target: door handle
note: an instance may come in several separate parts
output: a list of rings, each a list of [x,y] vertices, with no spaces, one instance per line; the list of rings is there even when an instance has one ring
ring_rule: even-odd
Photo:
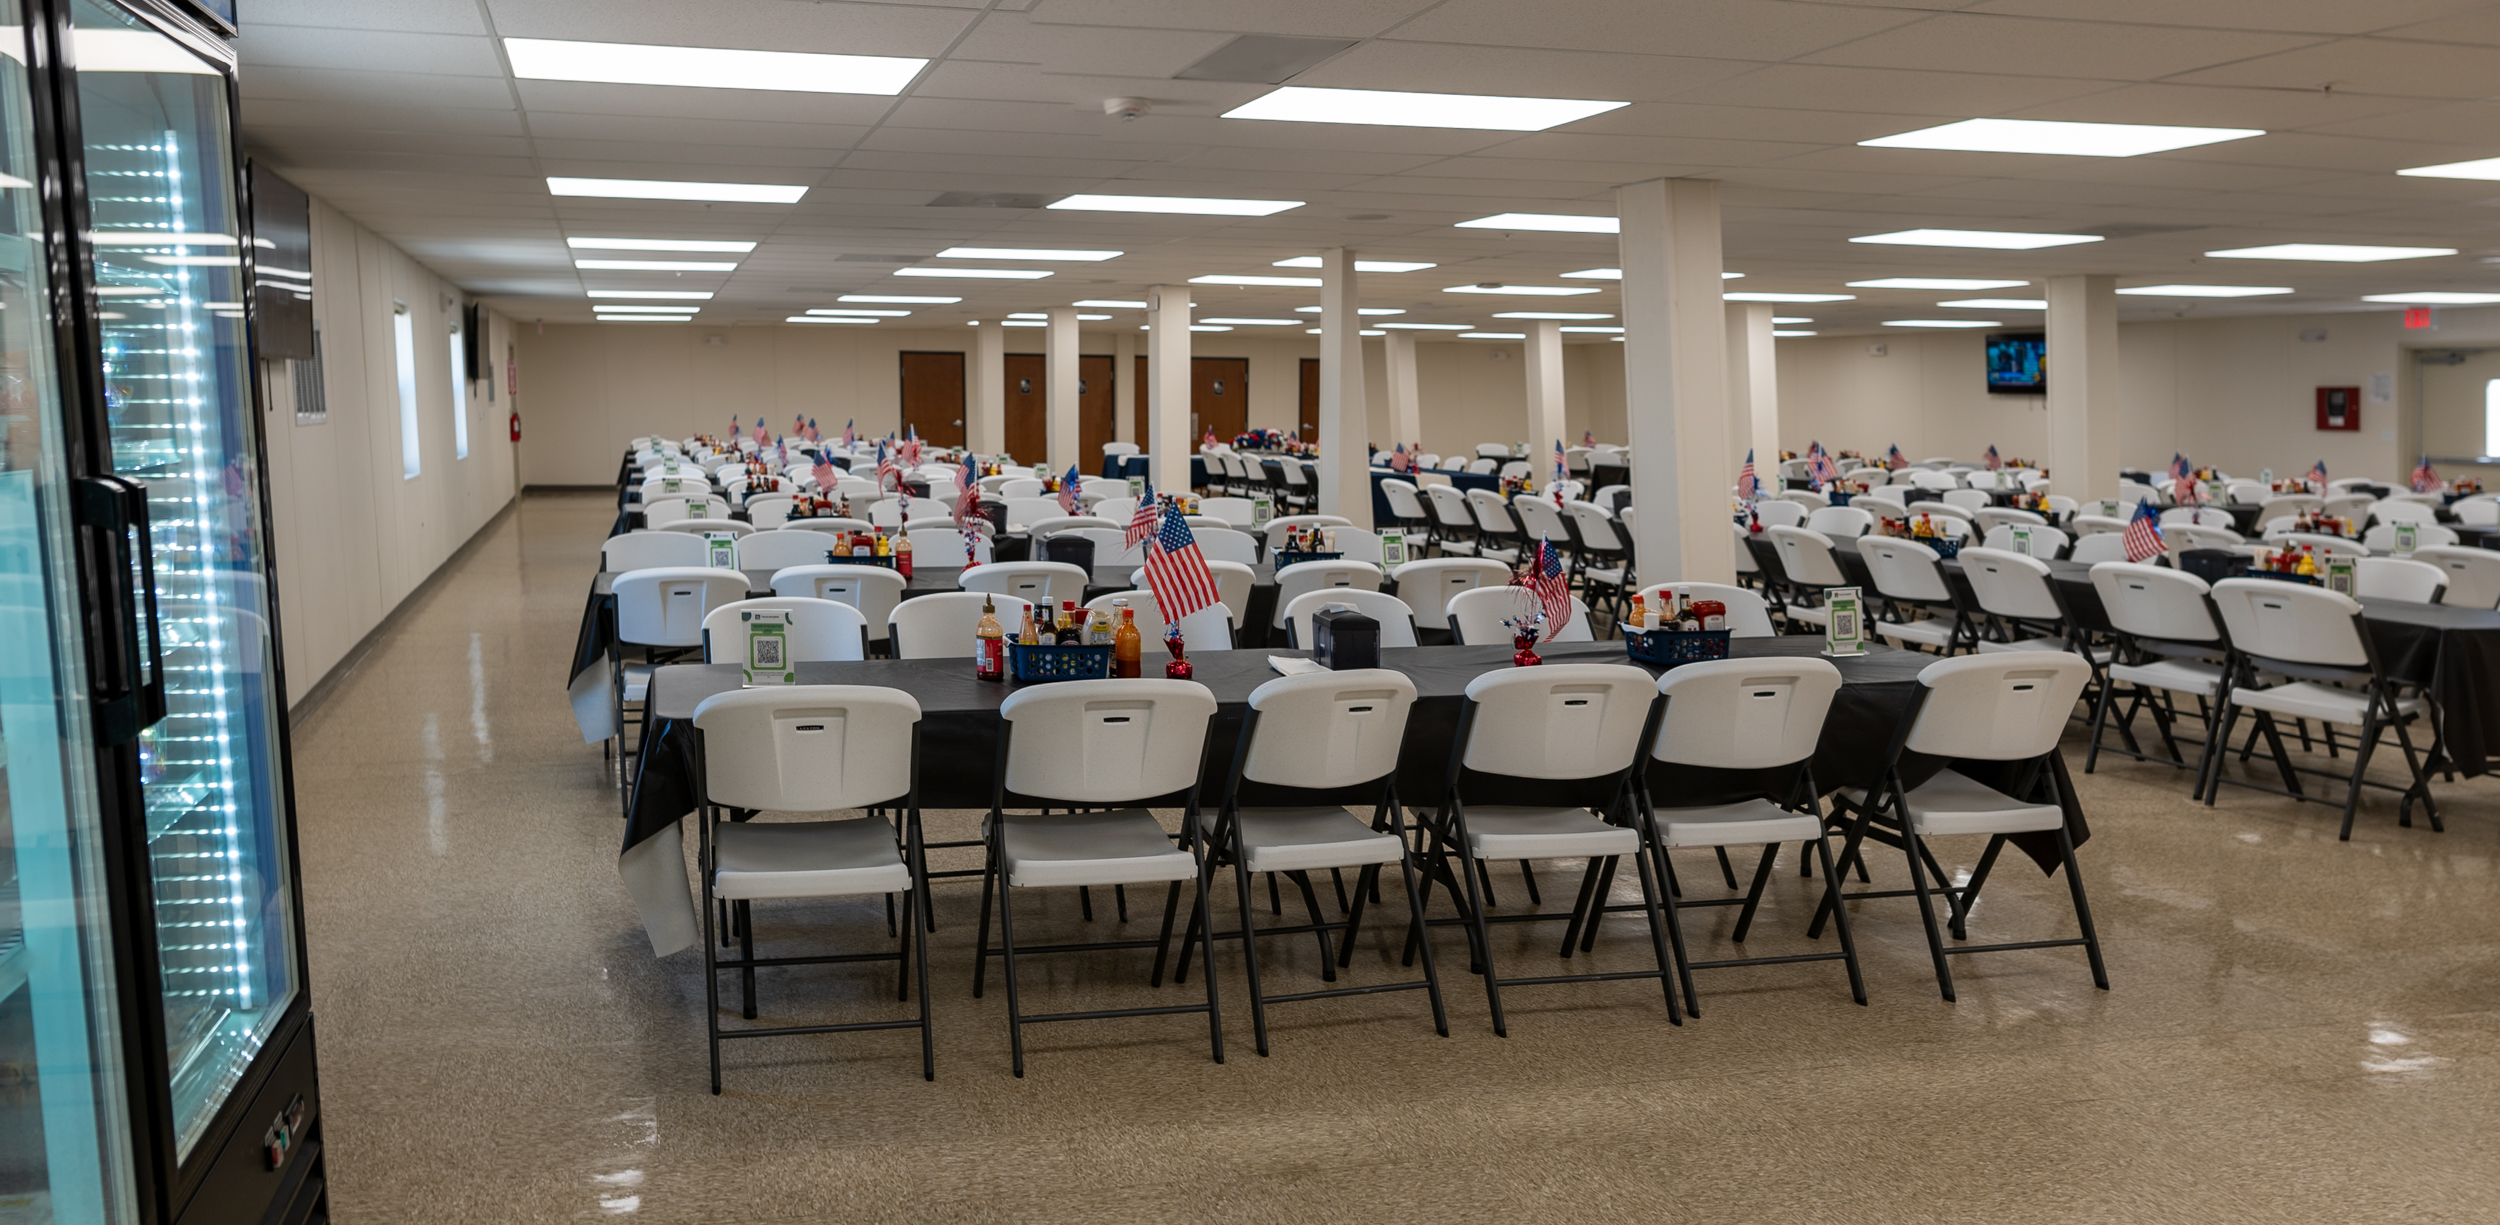
[[[93,703],[98,736],[106,747],[127,743],[166,714],[161,621],[156,586],[146,484],[115,476],[82,478],[75,483],[74,519],[81,534],[80,558],[96,605],[88,615]]]

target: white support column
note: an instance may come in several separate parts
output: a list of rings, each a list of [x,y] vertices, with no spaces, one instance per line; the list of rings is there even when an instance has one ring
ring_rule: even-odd
[[[1049,310],[1046,334],[1046,416],[1050,471],[1063,473],[1072,465],[1084,471],[1084,457],[1078,454],[1080,443],[1079,408],[1081,397],[1080,339],[1077,307],[1062,307]]]
[[[2120,404],[2117,326],[2113,276],[2058,276],[2047,281],[2047,355],[2048,467],[2054,492],[2085,502],[2117,497],[2120,465],[2118,422]]]
[[[1149,437],[1140,441],[1151,456],[1152,485],[1159,492],[1185,492],[1189,487],[1190,460],[1196,444],[1191,432],[1192,366],[1189,287],[1185,285],[1152,286],[1147,292],[1150,353]]]
[[[1416,337],[1411,331],[1391,329],[1383,339],[1391,442],[1405,444],[1411,449],[1421,445],[1419,396],[1416,361]]]
[[[1541,488],[1550,478],[1551,448],[1563,438],[1565,414],[1565,380],[1560,322],[1552,320],[1530,320],[1525,342],[1526,433],[1536,485]]]
[[[1708,180],[1659,178],[1618,188],[1628,431],[1638,567],[1644,582],[1683,580],[1733,583],[1733,555],[1727,493],[1735,474],[1728,469],[1727,393],[1718,183]]]
[[[1368,438],[1358,285],[1353,251],[1333,247],[1322,252],[1320,389],[1317,444],[1321,450],[1317,463],[1319,513],[1339,515],[1367,529],[1373,524],[1367,453]]]
[[[1004,446],[1004,329],[997,320],[985,320],[976,325],[974,360],[967,391],[967,445],[974,452],[987,455],[999,452]]]
[[[1726,308],[1727,369],[1729,382],[1729,472],[1736,473],[1748,451],[1755,455],[1757,473],[1777,474],[1779,449],[1779,407],[1772,317],[1776,307],[1767,303],[1727,303]],[[1775,481],[1766,475],[1765,488],[1777,487]]]
[[[1135,368],[1139,333],[1126,329],[1127,325],[1121,325],[1122,329],[1114,335],[1114,440],[1144,445],[1143,440],[1137,437],[1136,409],[1146,391],[1136,385]]]

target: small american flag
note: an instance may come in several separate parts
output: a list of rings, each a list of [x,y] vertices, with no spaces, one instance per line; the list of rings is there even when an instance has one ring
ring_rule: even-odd
[[[2321,492],[2325,491],[2329,478],[2328,471],[2322,460],[2318,460],[2308,474],[2308,480],[2316,485]]]
[[[1220,602],[1211,572],[1178,506],[1165,507],[1159,528],[1149,541],[1144,568],[1148,585],[1167,622],[1173,622]]]
[[[1216,433],[1209,427],[1204,434],[1202,445],[1208,446],[1212,446],[1216,445],[1218,441]]]
[[[753,431],[752,437],[759,447],[770,437],[760,415]]]
[[[1992,443],[1986,451],[1983,462],[1986,470],[1995,471],[2002,469],[2002,462],[1997,448]]]
[[[1830,457],[1816,444],[1808,456],[1808,461],[1813,480],[1819,483],[1826,483],[1837,479],[1837,469]]]
[[[809,442],[821,442],[821,434],[814,418],[808,418],[804,435]]]
[[[1886,462],[1886,467],[1890,470],[1901,470],[1907,466],[1906,458],[1897,445],[1892,445],[1888,450]]]
[[[1137,506],[1126,528],[1124,539],[1124,549],[1136,547],[1154,535],[1159,528],[1159,518],[1155,496],[1150,483],[1144,486]]]
[[[1757,497],[1760,492],[1760,484],[1756,470],[1754,452],[1749,449],[1737,481],[1737,488],[1739,496],[1749,499]]]
[[[1553,449],[1553,481],[1558,482],[1568,479],[1568,472],[1566,451],[1561,441],[1556,439]]]
[[[1061,487],[1057,495],[1058,504],[1066,514],[1073,516],[1080,514],[1082,506],[1079,499],[1080,475],[1078,469],[1073,463],[1061,482]]]
[[[2180,506],[2197,506],[2201,501],[2201,491],[2195,478],[2192,463],[2182,455],[2175,453],[2171,468],[2173,499]]]
[[[1595,441],[1593,431],[1588,430],[1584,430],[1582,446],[1587,447],[1594,447]]]
[[[2413,492],[2420,493],[2434,492],[2441,489],[2443,482],[2425,454],[2411,476],[2410,484]]]
[[[880,441],[877,449],[875,469],[875,476],[880,492],[885,488],[886,480],[889,475],[895,476],[900,485],[900,475],[897,463],[889,454],[885,443]]]
[[[955,483],[958,494],[952,516],[959,528],[969,531],[978,512],[979,499],[974,474],[976,466],[968,454],[959,465]]]
[[[2158,515],[2149,501],[2140,501],[2121,538],[2127,560],[2132,563],[2142,563],[2165,552]]]
[[[837,485],[840,478],[840,470],[829,461],[819,460],[814,464],[813,473],[816,483],[820,490],[830,493]]]
[[[1539,641],[1551,641],[1571,620],[1571,606],[1566,573],[1550,540],[1541,538],[1536,548],[1529,556],[1521,572],[1513,577],[1512,583],[1527,590],[1538,600],[1544,615],[1544,625]]]
[[[1412,458],[1403,443],[1397,443],[1389,462],[1390,470],[1402,473],[1412,470]]]

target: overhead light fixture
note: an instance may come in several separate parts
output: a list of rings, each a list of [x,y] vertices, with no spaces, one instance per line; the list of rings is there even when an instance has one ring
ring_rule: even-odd
[[[1492,317],[1506,319],[1559,320],[1592,320],[1609,319],[1615,316],[1610,313],[1543,312],[1522,312],[1497,312]]]
[[[837,301],[848,303],[928,305],[943,305],[960,303],[963,299],[957,296],[925,296],[903,295],[847,294],[838,296]]]
[[[1629,102],[1284,86],[1221,115],[1229,119],[1531,132],[1543,130],[1627,106]]]
[[[1386,261],[1357,259],[1354,263],[1356,272],[1402,273],[1426,270],[1439,266],[1430,262]],[[1320,256],[1302,256],[1274,261],[1272,267],[1315,268],[1324,267]]]
[[[1193,332],[1228,332],[1233,329],[1228,326],[1196,324],[1192,324],[1189,330]]]
[[[711,291],[669,290],[586,290],[586,296],[593,299],[694,300],[710,300],[716,295]]]
[[[1381,337],[1389,334],[1385,331],[1374,329],[1358,329],[1358,335],[1362,337]]]
[[[703,308],[695,306],[625,304],[621,303],[597,303],[593,305],[595,311],[618,313],[691,314],[697,313]]]
[[[2399,176],[2483,180],[2500,179],[2500,158],[2487,158],[2460,162],[2434,165],[2397,170]]]
[[[568,237],[567,246],[578,250],[613,250],[748,253],[756,247],[757,242],[740,240],[695,240],[588,237]]]
[[[1996,327],[2002,326],[2001,321],[1956,319],[1944,320],[1930,319],[1883,320],[1883,326],[1913,328],[1958,329]]]
[[[1402,330],[1467,331],[1474,329],[1474,324],[1453,324],[1395,322],[1380,324],[1383,329]]]
[[[1626,330],[1620,326],[1563,326],[1559,330],[1564,333],[1613,334],[1621,334]]]
[[[574,266],[579,269],[592,270],[704,272],[731,272],[738,266],[735,262],[602,259],[575,259]]]
[[[1588,279],[1618,281],[1623,280],[1623,271],[1619,268],[1593,268],[1557,274],[1561,277],[1569,279]],[[1742,279],[1747,275],[1741,272],[1723,271],[1719,274],[1723,280]]]
[[[2046,299],[1978,298],[1937,302],[1939,307],[1956,308],[2004,310],[2045,310],[2049,307]]]
[[[2451,248],[2292,243],[2246,248],[2209,251],[2204,255],[2214,258],[2294,260],[2299,261],[2360,263],[2456,255],[2457,251]]]
[[[792,204],[804,197],[809,187],[796,185],[564,177],[551,176],[546,179],[551,195],[580,197]]]
[[[1074,194],[1046,205],[1048,209],[1065,210],[1236,216],[1266,216],[1303,206],[1303,201],[1090,194]]]
[[[1046,321],[1048,317],[1046,313],[1038,312],[1013,312],[1005,317],[1012,320],[1041,320]]]
[[[2009,250],[2028,250],[2103,241],[2102,236],[2090,235],[1942,229],[1917,229],[1890,233],[1853,237],[1848,240],[1853,243]]]
[[[1317,287],[1323,284],[1322,278],[1255,275],[1209,275],[1189,278],[1189,283],[1200,284],[1257,287]]]
[[[1837,302],[1855,300],[1856,295],[1795,293],[1753,292],[1722,293],[1723,301],[1807,303]]]
[[[1775,325],[1785,325],[1808,324],[1815,322],[1812,317],[1775,316],[1770,321]]]
[[[1100,262],[1120,257],[1125,252],[1113,250],[1075,250],[971,247],[951,247],[936,253],[936,258],[1087,262]]]
[[[239,246],[239,239],[236,235],[136,230],[92,231],[89,236],[92,245],[112,247],[140,246]]]
[[[1516,340],[1525,339],[1525,333],[1509,332],[1470,331],[1460,333],[1460,338],[1482,339],[1497,339]]]
[[[784,319],[786,323],[820,324],[874,324],[879,322],[877,318],[853,316],[834,316],[807,314],[790,316]]]
[[[1010,319],[1002,322],[1002,326],[1028,328],[1047,326],[1046,322],[1039,321]]]
[[[2031,282],[2020,280],[1998,280],[1903,277],[1847,282],[1848,287],[1859,288],[1924,290],[1980,290],[2024,286]]]
[[[1364,316],[1393,316],[1407,313],[1403,308],[1358,308],[1358,314]],[[1323,308],[1317,305],[1294,307],[1297,313],[1315,314],[1321,313]]]
[[[1148,305],[1145,301],[1125,300],[1083,299],[1071,304],[1077,307],[1084,307],[1114,309],[1145,309]]]
[[[98,286],[89,291],[97,297],[153,297],[165,295],[171,291],[160,288],[137,286]]]
[[[1773,330],[1772,335],[1776,338],[1788,338],[1811,337],[1818,335],[1817,331],[1805,330]]]
[[[2500,302],[2500,293],[2448,292],[2409,292],[2395,294],[2365,295],[2362,300],[2367,302],[2424,305],[2486,305]]]
[[[2129,157],[2262,136],[2263,129],[2250,129],[1978,118],[1857,142],[1864,147],[1899,148],[2107,157]]]
[[[188,267],[239,267],[241,262],[240,255],[151,255],[140,256],[143,261],[158,265]]]
[[[1106,321],[1114,317],[1107,314],[1096,314],[1080,313],[1076,318],[1080,321]]]
[[[1614,234],[1619,233],[1619,218],[1610,216],[1567,215],[1522,213],[1502,213],[1457,223],[1454,228],[1473,228],[1524,231]]]
[[[522,79],[890,96],[900,94],[930,61],[922,58],[872,56],[520,38],[504,38],[503,42],[515,76]]]
[[[1301,326],[1305,321],[1289,319],[1245,318],[1225,317],[1210,317],[1203,321],[1212,324],[1247,326]]]
[[[634,323],[655,322],[690,322],[692,318],[683,316],[618,315],[612,314],[594,315],[595,321],[602,322]]]
[[[879,317],[907,317],[912,314],[910,310],[862,308],[810,308],[806,313],[813,315]]]
[[[1579,296],[1600,292],[1595,288],[1492,284],[1448,287],[1443,292],[1524,296]]]
[[[907,267],[894,269],[892,275],[899,277],[971,279],[1036,280],[1054,276],[1055,272],[1048,270],[978,268],[952,268]]]
[[[2196,298],[2234,298],[2288,294],[2296,291],[2290,287],[2173,284],[2118,288],[2115,292],[2120,295]]]

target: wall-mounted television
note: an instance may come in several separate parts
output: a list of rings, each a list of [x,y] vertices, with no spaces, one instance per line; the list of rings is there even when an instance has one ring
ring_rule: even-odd
[[[1990,334],[1985,337],[1985,359],[1987,391],[1993,394],[2041,395],[2045,393],[2045,334],[2041,332],[2007,332]]]

